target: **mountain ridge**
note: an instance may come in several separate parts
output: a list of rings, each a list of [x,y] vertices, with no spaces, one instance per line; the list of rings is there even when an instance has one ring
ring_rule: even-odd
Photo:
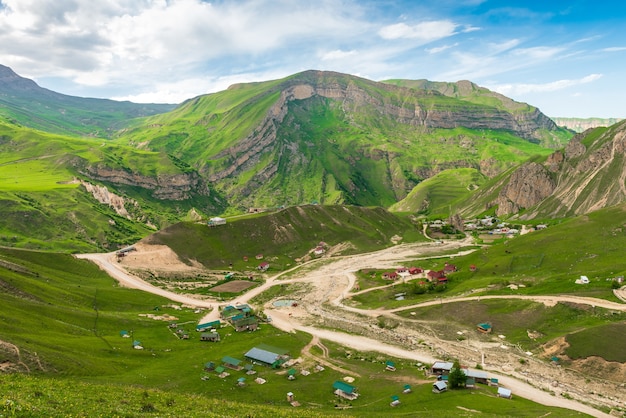
[[[147,116],[172,110],[176,106],[169,104],[139,104],[126,101],[121,102],[108,99],[84,98],[62,94],[39,86],[35,81],[20,76],[10,68],[0,64],[0,116],[4,116],[9,120],[26,126],[54,133],[58,133],[76,136],[91,136],[108,138],[113,132],[123,127],[133,118]]]

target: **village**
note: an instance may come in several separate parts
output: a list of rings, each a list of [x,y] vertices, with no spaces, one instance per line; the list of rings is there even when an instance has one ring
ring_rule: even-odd
[[[274,285],[291,283],[306,282],[310,280],[296,276],[286,280],[280,280],[281,273],[274,275],[268,262],[263,260],[266,256],[257,253],[258,272],[269,274],[263,284],[243,293],[229,301],[212,304],[212,313],[203,318],[213,317],[196,325],[197,334],[171,327],[173,331],[179,334],[181,339],[196,339],[207,345],[217,344],[222,345],[222,350],[232,332],[245,334],[252,333],[274,326],[279,329],[290,330],[293,326],[311,333],[315,328],[297,325],[316,311],[320,314],[326,310],[321,308],[324,303],[351,310],[341,302],[348,295],[371,289],[360,290],[356,280],[335,282],[340,277],[336,271],[329,272],[326,280],[315,283],[316,292],[308,293],[307,297],[287,299],[279,297],[255,308],[248,301]],[[324,376],[333,364],[332,358],[317,357],[314,361],[302,362],[300,353],[280,348],[271,338],[249,346],[242,350],[238,349],[216,356],[206,358],[202,365],[201,379],[209,381],[219,380],[234,387],[249,389],[256,386],[272,384],[276,378],[294,382],[293,387],[281,396],[289,404],[302,405],[302,395],[297,388],[298,383],[314,375]],[[449,261],[442,261],[439,268],[424,269],[417,264],[402,266],[396,261],[365,256],[350,256],[352,268],[359,265],[363,271],[370,270],[372,274],[392,288],[398,283],[413,283],[434,289],[443,288],[458,270],[456,265]],[[423,354],[403,352],[400,357],[392,355],[386,359],[377,358],[382,370],[389,374],[403,371],[419,379],[419,387],[424,387],[425,380],[430,379],[430,393],[443,395],[450,390],[447,377],[455,369],[438,367],[442,364],[448,366],[452,359],[447,355],[420,362],[421,366],[397,364],[399,358],[423,358]],[[501,374],[493,374],[477,368],[468,367],[463,363],[482,364],[470,357],[459,356],[460,368],[466,378],[460,390],[492,390],[491,395],[512,400],[519,383],[508,379],[503,383]],[[325,383],[319,381],[320,388],[327,385],[329,395],[335,397],[338,407],[354,407],[344,401],[354,403],[371,396],[349,369],[342,368],[342,376],[332,376]],[[404,397],[415,391],[415,384],[406,383],[388,394],[389,406],[396,407],[402,405]],[[315,259],[325,258],[330,245],[320,242],[312,246],[311,253]],[[494,330],[489,322],[475,323],[474,332],[478,335],[489,334]],[[454,241],[448,241],[439,245],[438,251],[444,250]],[[322,278],[325,267],[320,269],[315,277]],[[470,265],[469,271],[478,271],[480,266]],[[351,341],[342,337],[343,344],[349,347]],[[407,295],[395,294],[396,301]],[[383,345],[379,345],[375,351],[383,350]],[[335,260],[335,269],[341,269]],[[231,272],[231,278],[235,279],[237,275]],[[528,396],[527,387],[523,396]],[[220,320],[214,318],[217,312]],[[388,349],[389,353],[396,351]]]

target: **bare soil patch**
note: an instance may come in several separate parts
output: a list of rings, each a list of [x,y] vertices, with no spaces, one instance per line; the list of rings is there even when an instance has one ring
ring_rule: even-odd
[[[191,273],[204,271],[204,266],[197,262],[190,265],[183,262],[179,259],[175,252],[165,245],[153,245],[141,242],[134,245],[135,251],[128,252],[126,256],[119,259],[120,264],[128,269],[155,271],[173,272],[182,273],[180,272]]]
[[[255,285],[255,283],[253,282],[242,280],[234,280],[214,287],[209,290],[216,292],[224,292],[237,293],[247,289]]]

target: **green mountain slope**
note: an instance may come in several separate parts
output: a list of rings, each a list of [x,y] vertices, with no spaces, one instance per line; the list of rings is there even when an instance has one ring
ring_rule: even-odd
[[[74,139],[27,129],[0,121],[0,245],[23,246],[30,248],[91,251],[95,249],[113,249],[136,241],[156,228],[176,222],[194,207],[202,213],[221,211],[224,204],[218,195],[212,192],[194,171],[177,160],[163,153],[140,151],[132,148],[89,140]]]
[[[491,176],[536,154],[548,153],[539,138],[546,132],[561,135],[555,124],[535,109],[523,104],[532,111],[514,112],[491,103],[479,103],[446,96],[436,91],[393,86],[339,73],[308,71],[280,80],[234,86],[225,91],[189,100],[173,112],[148,118],[122,133],[118,141],[143,149],[163,150],[188,163],[209,179],[234,207],[268,207],[314,202],[388,206],[404,198],[413,187],[423,180],[446,169],[463,167],[479,169],[483,175]]]
[[[371,208],[351,206],[334,206],[307,205],[296,207],[291,207],[275,212],[252,217],[234,218],[225,225],[213,228],[197,223],[179,223],[151,235],[144,240],[148,243],[166,245],[176,252],[180,259],[187,262],[198,262],[209,268],[227,268],[231,265],[242,270],[255,269],[258,263],[254,258],[258,253],[270,258],[273,265],[285,267],[306,256],[321,242],[325,242],[327,246],[334,247],[343,254],[372,251],[392,245],[396,242],[410,242],[425,240],[418,227],[407,218],[397,216],[381,208]],[[248,256],[250,263],[241,260]]]
[[[33,81],[19,76],[6,66],[0,65],[0,115],[16,123],[33,128],[50,132],[76,136],[108,137],[115,131],[124,127],[129,120],[133,118],[152,115],[172,110],[176,105],[162,104],[137,104],[129,102],[119,102],[111,100],[75,97],[61,94],[40,87]]]
[[[471,192],[479,187],[485,182],[485,178],[478,170],[469,168],[463,168],[459,169],[452,169],[446,170],[424,181],[418,185],[408,194],[406,198],[390,207],[389,210],[396,212],[406,212],[422,214],[426,214],[435,218],[445,218],[449,217],[459,203],[467,199]]]
[[[544,115],[535,107],[525,103],[517,102],[501,94],[497,93],[466,80],[455,82],[438,82],[421,79],[421,80],[398,80],[387,80],[383,82],[398,86],[435,91],[447,96],[456,98],[460,100],[472,103],[491,106],[498,109],[511,113],[522,121],[532,115],[530,119],[537,118],[545,120],[544,127],[534,132],[533,137],[541,142],[544,146],[552,148],[559,148],[567,143],[572,134],[566,129],[555,129],[557,124]]]

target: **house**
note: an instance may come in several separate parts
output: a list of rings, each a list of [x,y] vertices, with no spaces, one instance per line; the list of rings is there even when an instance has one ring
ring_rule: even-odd
[[[334,394],[341,397],[346,399],[353,400],[357,399],[359,395],[357,392],[357,388],[347,383],[340,381],[335,381],[333,384]]]
[[[471,369],[467,368],[468,369],[463,369],[465,374],[468,379],[473,379],[475,383],[486,384],[490,383],[489,382],[488,373],[484,371],[480,370]]]
[[[144,348],[139,340],[135,340],[134,342],[133,340],[133,348],[139,350],[143,350]]]
[[[503,398],[508,399],[512,399],[512,393],[510,389],[502,388],[504,387],[499,387],[497,392],[497,396]]]
[[[205,362],[204,369],[206,371],[211,371],[215,370],[216,367],[214,362],[210,361],[206,363]]]
[[[457,267],[454,265],[446,262],[443,270],[445,273],[449,273],[457,271]]]
[[[211,227],[221,225],[225,225],[226,223],[226,219],[219,217],[211,217],[207,223],[209,227],[210,225]]]
[[[482,333],[490,333],[492,332],[492,328],[491,324],[487,323],[479,323],[481,324],[477,324],[477,330]]]
[[[287,372],[288,381],[289,380],[295,380],[295,375],[297,374],[297,370],[293,368],[290,368]]]
[[[440,276],[437,280],[437,284],[446,284],[448,282],[448,278],[445,276],[441,277]]]
[[[488,382],[488,385],[491,386],[499,386],[499,380],[496,378],[490,378]]]
[[[433,270],[429,270],[427,274],[427,278],[429,282],[433,282],[437,283],[439,278],[445,278],[445,272],[442,270],[437,271]]]
[[[241,370],[242,366],[241,365],[242,361],[229,356],[226,356],[222,358],[222,363],[223,367],[224,367],[235,370]]]
[[[420,274],[421,274],[425,271],[421,268],[417,267],[412,267],[408,269],[409,274],[413,275]]]
[[[435,375],[447,375],[453,367],[453,363],[451,362],[447,362],[437,361],[432,365],[431,369],[431,373]]]
[[[318,255],[323,255],[325,252],[325,250],[323,246],[317,246],[314,250],[314,254],[320,256]]]
[[[432,392],[438,394],[447,391],[447,383],[444,381],[435,381],[437,382],[433,383],[433,387]]]
[[[211,332],[207,333],[203,333],[199,336],[201,341],[218,342],[220,341],[220,337],[219,333],[215,332]]]
[[[407,394],[412,392],[411,386],[409,384],[405,384],[403,390],[403,392],[401,393]]]
[[[221,322],[218,320],[210,322],[199,324],[196,327],[196,331],[199,332],[203,332],[213,328],[218,328],[221,326]]]
[[[289,356],[280,354],[257,347],[254,347],[247,352],[244,356],[249,360],[258,363],[275,368],[279,367],[283,363],[289,359]]]
[[[472,389],[476,387],[476,382],[474,378],[468,377],[466,379],[465,387],[468,388]]]
[[[408,268],[404,267],[400,267],[396,269],[396,273],[400,274],[398,275],[407,274],[408,272]]]
[[[267,271],[269,268],[269,263],[267,262],[263,262],[256,268],[259,270],[263,272]]]
[[[392,361],[388,361],[390,360],[386,361],[386,365],[385,370],[390,371],[396,371],[395,363]]]
[[[397,280],[398,276],[399,275],[395,272],[386,272],[382,274],[382,278],[386,280]]]
[[[400,404],[400,401],[398,396],[397,395],[393,395],[392,397],[391,395],[392,402],[391,400],[390,406],[394,407]]]
[[[235,319],[236,318],[232,318],[232,324],[237,332],[250,331],[255,331],[258,329],[259,319],[255,316],[246,316],[248,317],[243,317]]]
[[[254,257],[258,260],[260,260],[264,258],[263,254],[258,254]]]
[[[470,272],[475,272],[477,269],[476,265],[472,264],[469,268]]]
[[[124,330],[123,330],[119,332],[120,336],[120,337],[125,338],[130,338],[130,333],[128,331]]]

